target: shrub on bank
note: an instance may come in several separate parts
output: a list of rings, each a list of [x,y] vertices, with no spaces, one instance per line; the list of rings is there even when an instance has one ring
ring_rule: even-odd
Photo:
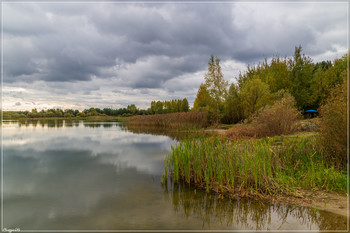
[[[229,138],[234,139],[255,137],[262,137],[288,134],[294,132],[296,129],[296,124],[295,124],[300,117],[301,116],[295,106],[295,101],[293,97],[289,94],[285,94],[284,97],[277,101],[271,106],[267,106],[260,110],[255,116],[251,118],[249,124],[242,124],[236,125],[227,132],[226,135]]]
[[[325,158],[333,163],[339,167],[346,168],[347,160],[347,82],[345,79],[343,84],[337,86],[333,91],[328,99],[322,107],[320,111],[321,115],[319,123],[320,129],[320,139],[319,144],[323,149]]]

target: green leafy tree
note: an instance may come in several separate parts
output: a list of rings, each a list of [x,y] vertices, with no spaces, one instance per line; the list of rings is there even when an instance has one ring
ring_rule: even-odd
[[[240,96],[244,117],[244,118],[248,118],[249,117],[262,107],[272,102],[272,97],[268,85],[260,80],[260,79],[256,77],[246,82],[243,86],[240,92]]]
[[[150,110],[151,114],[156,114],[156,102],[154,101],[151,102],[151,106]]]
[[[193,108],[196,110],[204,110],[209,111],[209,105],[211,104],[212,100],[205,84],[201,84],[197,93],[194,103]]]
[[[79,117],[86,117],[86,114],[84,112],[80,112],[76,115]]]
[[[172,112],[171,105],[171,101],[165,101],[164,106],[164,112],[167,113],[171,113]]]
[[[347,67],[348,53],[340,59],[336,59],[333,64],[330,61],[318,63],[315,65],[314,76],[314,81],[312,87],[312,91],[315,96],[317,106],[321,105],[327,100],[330,95],[330,93],[338,84],[342,84],[346,78],[347,72]]]
[[[218,123],[221,119],[224,106],[224,101],[226,90],[228,83],[223,77],[220,64],[220,59],[215,58],[212,54],[208,63],[208,71],[205,75],[205,84],[201,84],[194,102],[194,109],[204,109],[208,111],[211,119],[211,123]]]
[[[156,104],[156,114],[162,114],[163,112],[163,103],[161,101],[157,101]]]
[[[208,65],[208,72],[205,76],[205,84],[212,100],[210,104],[209,105],[209,111],[212,115],[212,122],[217,123],[220,121],[221,117],[221,112],[223,111],[223,107],[224,99],[226,93],[226,89],[228,85],[228,83],[223,77],[220,64],[220,59],[216,58],[215,57],[215,60],[213,55],[211,55]]]
[[[70,118],[75,116],[70,112],[65,112],[64,115],[64,117]]]
[[[315,104],[316,99],[312,92],[312,88],[311,88],[313,81],[313,74],[314,66],[312,62],[311,58],[301,54],[302,50],[301,46],[295,48],[295,52],[293,58],[288,61],[289,68],[291,73],[291,85],[290,92],[294,97],[297,103],[297,106],[301,109],[313,108]]]
[[[233,83],[230,86],[228,91],[225,97],[224,108],[224,117],[223,119],[224,123],[232,124],[233,123],[237,123],[243,119],[243,111],[241,101],[239,94],[239,87]]]
[[[291,85],[291,80],[290,75],[288,71],[287,61],[286,59],[282,60],[278,57],[271,59],[271,64],[268,66],[267,71],[267,76],[266,80],[262,79],[262,81],[263,81],[269,85],[270,89],[271,92],[274,93],[282,89],[290,89]]]
[[[184,98],[181,103],[181,112],[188,112],[189,110],[189,104],[187,98]]]
[[[135,104],[132,104],[127,106],[127,110],[130,114],[135,115],[137,114],[138,110],[138,109]]]

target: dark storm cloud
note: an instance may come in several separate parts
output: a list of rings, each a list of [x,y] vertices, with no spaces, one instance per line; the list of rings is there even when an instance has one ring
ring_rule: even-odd
[[[107,89],[112,85],[117,88],[132,88],[144,90],[158,88],[171,92],[181,89],[179,84],[186,85],[184,89],[189,90],[198,85],[198,81],[190,82],[191,74],[206,71],[209,57],[212,53],[223,61],[230,60],[240,63],[250,64],[272,56],[292,56],[295,46],[302,45],[305,54],[315,56],[328,53],[335,54],[346,46],[346,3],[278,3],[204,3],[174,3],[155,4],[139,3],[72,3],[68,2],[54,3],[16,3],[4,2],[3,7],[3,31],[4,83],[20,83],[34,84],[38,82],[48,82],[49,89],[60,88],[59,83],[65,83],[62,93],[75,93],[83,81],[89,83],[80,87],[85,88],[92,85],[97,89],[81,91],[85,93],[97,92],[103,85]]]
[[[121,78],[134,88],[151,87],[160,87],[161,82],[182,74],[205,69],[209,55],[214,54],[223,59],[232,58],[239,61],[250,62],[260,59],[270,53],[264,46],[256,46],[257,42],[265,40],[257,28],[239,28],[235,23],[240,16],[235,14],[230,4],[163,4],[84,4],[28,4],[26,9],[20,4],[11,4],[5,5],[4,26],[4,32],[6,36],[5,47],[13,45],[5,54],[5,82],[44,80],[49,81],[89,81],[92,76]],[[137,64],[139,60],[146,59],[151,56],[167,57],[167,63],[157,60],[161,65],[149,64],[153,69],[133,71],[128,70],[133,76],[124,73],[123,77],[113,72],[107,72],[103,69],[116,65],[116,58],[123,63]],[[21,39],[28,41],[29,48],[17,47]],[[303,32],[295,34],[304,35],[306,41],[312,41],[312,34]],[[174,65],[172,61],[184,57],[184,63]],[[192,59],[187,58],[190,54]]]
[[[178,58],[173,58],[165,56],[152,56],[139,59],[134,63],[128,66],[115,71],[118,77],[120,77],[122,83],[120,84],[136,88],[158,88],[162,86],[162,84],[168,80],[181,75],[185,73],[192,73],[201,68],[201,64],[192,62],[198,60],[197,57],[190,56]],[[204,61],[202,65],[206,65]]]

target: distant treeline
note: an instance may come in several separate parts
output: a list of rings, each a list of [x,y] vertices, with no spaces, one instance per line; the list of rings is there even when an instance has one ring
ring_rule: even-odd
[[[189,104],[187,99],[185,98],[182,100],[178,99],[167,101],[153,101],[151,102],[151,106],[149,110],[151,114],[162,114],[167,113],[184,112],[188,112],[189,110]]]
[[[101,108],[93,108],[86,109],[82,111],[71,109],[50,109],[38,111],[36,108],[29,111],[3,111],[3,118],[6,119],[33,118],[65,118],[78,117],[103,116],[121,116],[148,115],[168,113],[183,112],[189,111],[189,106],[188,102],[186,98],[182,100],[158,101],[152,101],[151,107],[146,110],[137,108],[135,104],[128,105],[126,108],[121,108],[117,109],[107,108],[99,109]]]
[[[63,118],[76,117],[80,117],[101,116],[105,115],[106,116],[121,116],[142,115],[146,115],[150,112],[147,110],[138,109],[134,104],[131,105],[127,106],[127,108],[114,109],[110,108],[106,108],[102,109],[98,108],[93,108],[86,109],[82,111],[70,109],[64,109],[66,110],[58,109],[51,109],[38,111],[37,109],[33,109],[29,112],[30,111],[19,111],[13,112],[5,111],[3,114],[4,119],[11,118],[9,119],[18,118],[58,118],[65,117]]]

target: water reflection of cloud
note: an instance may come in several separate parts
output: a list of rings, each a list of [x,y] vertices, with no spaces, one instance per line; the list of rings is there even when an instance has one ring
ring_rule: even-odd
[[[19,154],[22,156],[36,156],[36,153],[26,153],[26,151],[35,149],[36,151],[45,152],[46,150],[59,149],[80,150],[82,149],[91,151],[91,156],[99,155],[101,163],[108,163],[115,164],[117,160],[121,160],[130,166],[137,167],[138,170],[152,174],[160,174],[162,169],[158,165],[163,162],[164,157],[169,151],[170,145],[174,142],[166,136],[157,136],[143,134],[139,135],[127,132],[121,130],[117,124],[109,123],[108,125],[114,127],[100,128],[94,128],[86,127],[86,125],[91,125],[91,123],[80,124],[78,127],[68,128],[64,127],[58,128],[46,128],[44,127],[36,128],[35,133],[33,132],[33,128],[23,127],[17,127],[14,123],[13,127],[7,127],[4,133],[4,144],[6,148],[10,148],[18,146],[24,151]],[[119,154],[118,159],[113,155]],[[97,126],[97,123],[92,124]]]
[[[128,191],[135,184],[134,180],[139,180],[139,182],[147,182],[145,177],[139,174],[138,170],[134,167],[125,166],[125,163],[112,164],[100,163],[100,156],[92,156],[90,151],[86,150],[77,151],[65,150],[51,150],[40,152],[32,150],[28,153],[34,153],[37,155],[24,157],[15,154],[19,151],[11,150],[7,150],[5,158],[6,167],[4,177],[6,182],[4,192],[6,206],[5,211],[7,218],[15,222],[22,218],[42,219],[48,217],[52,219],[57,216],[75,215],[78,216],[84,213],[94,214],[89,209],[96,208],[96,204],[102,200],[111,196],[116,196]],[[30,209],[32,217],[23,212],[23,208]],[[44,175],[42,171],[46,171]]]
[[[119,195],[127,195],[133,186],[153,182],[149,175],[145,176],[144,174],[161,174],[162,167],[158,164],[162,162],[170,147],[172,140],[166,137],[158,137],[150,135],[137,135],[123,131],[116,127],[93,128],[82,125],[75,127],[47,128],[41,126],[37,127],[19,127],[14,123],[4,128],[4,158],[5,172],[4,176],[5,184],[4,194],[6,206],[5,210],[7,223],[16,227],[20,224],[32,227],[43,227],[44,219],[56,220],[72,216],[79,219],[83,215],[95,216],[91,209],[98,211],[98,203],[103,203],[105,199],[110,199]],[[29,209],[31,214],[22,210]]]

